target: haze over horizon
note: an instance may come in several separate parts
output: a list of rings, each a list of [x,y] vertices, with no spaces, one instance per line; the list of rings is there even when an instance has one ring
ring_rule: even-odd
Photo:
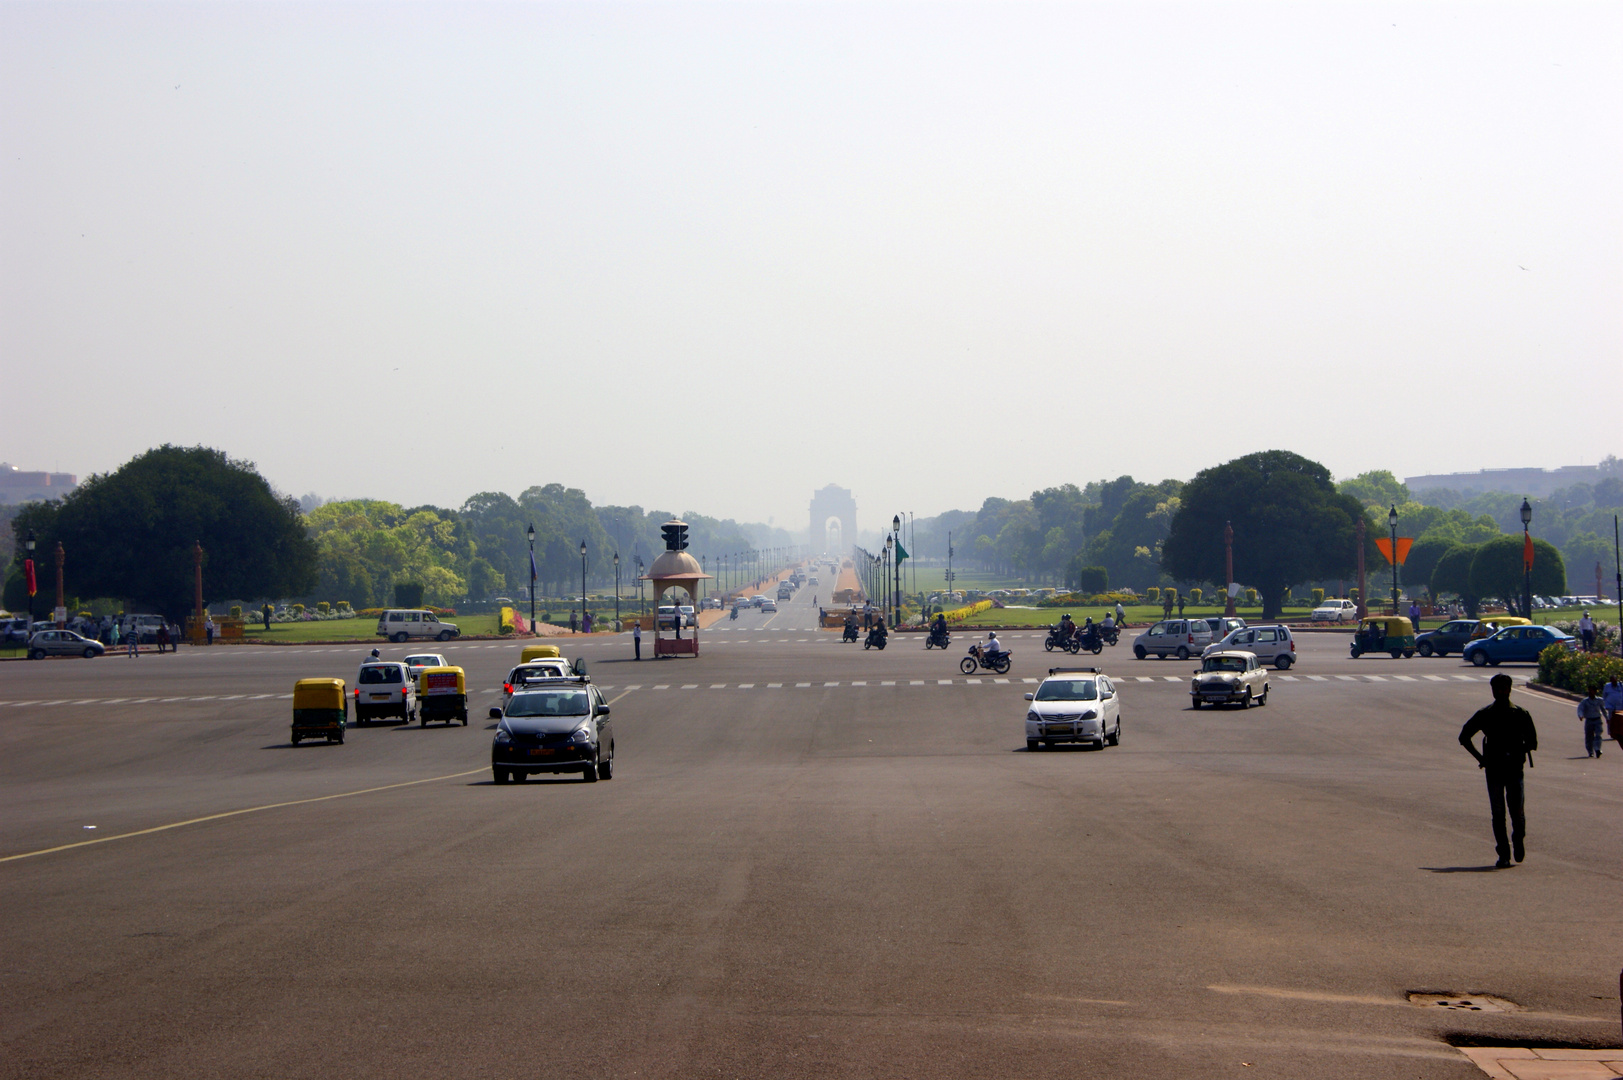
[[[1623,380],[1619,319],[1623,13],[1602,4],[769,5],[4,4],[0,4],[0,347],[7,387],[8,460],[24,468],[99,473],[161,442],[210,445],[255,463],[282,491],[455,506],[472,493],[562,482],[601,504],[635,504],[802,529],[811,493],[829,482],[853,489],[865,525],[905,508],[921,517],[1099,477],[1181,478],[1256,449],[1292,449],[1344,476],[1591,464],[1620,451],[1613,415]]]

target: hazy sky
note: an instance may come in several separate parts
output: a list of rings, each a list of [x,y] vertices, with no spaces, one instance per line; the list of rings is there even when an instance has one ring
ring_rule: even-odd
[[[213,445],[253,461],[281,490],[456,505],[471,492],[562,481],[594,499],[804,526],[811,491],[831,481],[854,489],[865,528],[901,509],[923,515],[1102,476],[1181,477],[1254,449],[1290,448],[1342,475],[1592,463],[1622,449],[1623,4],[585,4],[0,4],[0,456],[24,467],[101,472],[160,442]]]

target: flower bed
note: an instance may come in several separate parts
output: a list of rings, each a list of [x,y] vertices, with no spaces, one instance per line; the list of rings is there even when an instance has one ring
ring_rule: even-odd
[[[1578,693],[1585,693],[1591,685],[1598,688],[1614,678],[1623,678],[1623,658],[1596,652],[1587,653],[1570,651],[1564,645],[1552,645],[1541,653],[1539,659],[1539,682],[1545,685]]]
[[[944,619],[949,624],[957,623],[985,611],[990,610],[993,606],[993,600],[982,600],[973,604],[944,613]]]

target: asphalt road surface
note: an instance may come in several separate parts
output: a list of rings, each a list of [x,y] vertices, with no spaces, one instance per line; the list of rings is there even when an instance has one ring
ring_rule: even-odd
[[[1025,751],[1022,694],[1056,659],[1035,632],[1008,634],[1016,656],[1007,681],[958,673],[965,635],[944,655],[902,635],[883,653],[837,642],[803,601],[703,632],[700,658],[631,663],[629,637],[563,641],[614,702],[616,778],[588,786],[572,776],[493,786],[486,710],[519,645],[465,642],[443,650],[466,669],[477,710],[469,727],[352,726],[345,745],[288,744],[289,694],[297,677],[353,674],[364,647],[215,647],[166,656],[0,663],[0,1077],[457,1077],[1465,1077],[1480,1075],[1444,1040],[1465,1037],[1618,1045],[1620,750],[1587,760],[1571,706],[1523,691],[1545,746],[1529,776],[1529,858],[1496,872],[1482,775],[1454,739],[1466,716],[1489,700],[1484,674],[1452,660],[1348,659],[1344,635],[1300,634],[1301,663],[1253,710],[1188,709],[1189,662],[1132,660],[1127,640],[1098,659],[1123,684],[1124,741],[1110,750]],[[1515,1005],[1503,1012],[1416,1007],[1410,992],[1494,995]]]

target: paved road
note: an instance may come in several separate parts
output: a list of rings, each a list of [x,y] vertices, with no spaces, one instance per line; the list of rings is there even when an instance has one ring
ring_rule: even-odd
[[[619,757],[614,781],[490,785],[487,727],[352,729],[345,746],[287,745],[288,691],[297,676],[352,673],[365,648],[214,648],[168,656],[0,665],[0,858],[0,932],[0,1076],[1243,1076],[1472,1077],[1444,1034],[1617,1043],[1619,752],[1587,760],[1570,707],[1524,693],[1547,745],[1530,779],[1530,860],[1495,873],[1480,773],[1453,741],[1464,716],[1488,699],[1482,673],[1450,661],[1350,660],[1342,636],[1302,635],[1303,663],[1252,711],[1187,709],[1188,662],[1135,662],[1121,646],[1099,660],[1125,682],[1124,745],[1104,751],[1025,752],[1020,694],[1055,658],[1017,633],[1010,682],[969,681],[915,638],[869,653],[814,630],[808,603],[705,633],[700,659],[630,663],[627,640],[564,641],[613,697]],[[448,651],[479,691],[497,686],[518,646],[471,642]],[[1415,990],[1493,993],[1521,1006],[1510,1014],[1415,1008],[1404,995]]]

